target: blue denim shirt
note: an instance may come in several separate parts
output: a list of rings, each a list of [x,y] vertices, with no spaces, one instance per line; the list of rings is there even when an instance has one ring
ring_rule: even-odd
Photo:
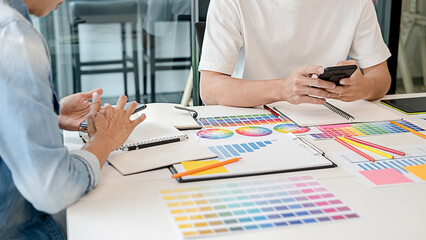
[[[9,0],[9,5],[4,0],[0,0],[0,153],[0,239],[65,239],[64,235],[50,214],[57,213],[75,202],[88,191],[95,187],[100,178],[100,166],[96,156],[89,152],[82,150],[70,152],[64,145],[58,122],[58,105],[53,93],[51,79],[51,64],[47,46],[43,38],[33,27],[23,0]]]

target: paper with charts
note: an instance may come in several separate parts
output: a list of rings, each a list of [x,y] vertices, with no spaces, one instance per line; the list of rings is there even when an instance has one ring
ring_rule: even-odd
[[[199,134],[201,138],[210,139],[222,139],[234,137],[240,135],[244,135],[249,137],[264,136],[274,133],[292,133],[298,136],[304,135],[316,140],[331,139],[337,136],[347,135],[352,136],[367,136],[402,133],[406,133],[407,131],[397,126],[390,123],[390,121],[386,121],[359,123],[348,123],[336,125],[325,125],[314,127],[299,127],[287,118],[283,121],[265,110],[257,109],[254,113],[227,115],[207,117],[200,117],[197,122],[204,128]],[[398,122],[417,131],[424,131],[423,128],[406,120],[401,120],[396,122]]]
[[[264,229],[286,229],[295,226],[301,226],[322,223],[331,223],[336,224],[341,221],[345,221],[353,219],[359,219],[359,215],[311,176],[295,176],[286,178],[273,178],[254,180],[236,180],[229,183],[221,183],[204,185],[193,187],[186,187],[161,190],[159,194],[178,233],[184,238],[196,238],[200,237],[252,232]]]
[[[388,186],[415,183],[422,183],[426,182],[426,145],[424,145],[392,147],[392,148],[405,153],[405,156],[394,155],[394,159],[389,159],[370,152],[364,152],[376,159],[376,162],[371,162],[352,151],[341,151],[328,154],[331,158],[336,160],[340,167],[342,167],[356,176],[364,183],[371,187]]]
[[[216,161],[224,160],[237,157],[243,158],[237,162],[225,165],[220,168],[214,169],[215,172],[204,172],[183,177],[178,181],[191,181],[208,179],[213,178],[225,178],[229,177],[253,175],[313,169],[335,167],[335,164],[325,157],[319,149],[316,150],[306,142],[304,142],[299,138],[292,134],[277,134],[276,136],[270,137],[258,137],[254,139],[248,139],[244,137],[236,138],[229,140],[216,141],[199,139],[199,143],[205,146],[212,152],[219,156]],[[186,162],[173,165],[177,173],[179,173],[187,171],[205,164],[204,161]],[[206,161],[213,163],[210,159]]]

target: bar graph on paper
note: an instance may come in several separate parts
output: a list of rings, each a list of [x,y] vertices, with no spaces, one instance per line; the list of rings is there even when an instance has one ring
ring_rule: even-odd
[[[219,159],[224,159],[234,157],[239,157],[247,153],[251,153],[267,147],[272,144],[276,142],[276,140],[269,140],[265,141],[261,141],[247,142],[231,144],[218,145],[208,146],[209,150],[210,150],[216,154],[217,154]]]
[[[343,159],[341,166],[350,172],[359,177],[368,185],[374,187],[413,183],[426,183],[426,146],[420,145],[418,146],[397,148],[398,150],[406,153],[406,156],[394,156],[394,159],[380,158],[376,158],[376,162],[371,162],[352,152],[347,151],[343,151],[339,153],[335,153],[336,157]]]

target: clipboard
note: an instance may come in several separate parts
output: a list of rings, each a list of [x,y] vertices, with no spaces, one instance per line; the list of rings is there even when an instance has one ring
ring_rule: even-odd
[[[227,172],[223,172],[211,174],[207,174],[201,173],[197,175],[190,175],[175,179],[179,182],[190,182],[208,180],[239,177],[290,172],[329,168],[338,166],[325,156],[324,152],[305,139],[296,136],[292,134],[286,134],[271,140],[269,145],[252,152],[240,153],[241,159],[237,162],[223,166]],[[168,168],[174,174],[183,172],[189,170],[184,167],[185,163],[177,163]],[[236,141],[232,142],[225,143],[230,146],[237,146],[243,141]]]

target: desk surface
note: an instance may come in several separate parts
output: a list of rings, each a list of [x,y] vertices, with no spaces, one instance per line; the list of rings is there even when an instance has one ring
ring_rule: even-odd
[[[339,168],[248,177],[243,180],[268,178],[276,176],[312,175],[359,214],[362,219],[330,223],[322,223],[284,228],[275,228],[269,231],[254,231],[247,234],[215,236],[219,239],[325,239],[424,239],[426,235],[425,223],[426,209],[426,183],[414,184],[376,188],[371,188],[360,182],[357,178],[338,167]],[[158,190],[181,187],[182,185],[172,178],[167,168],[124,177],[109,165],[105,165],[102,169],[102,177],[98,186],[79,201],[67,209],[68,238],[72,240],[77,239],[179,239],[172,222],[168,217],[165,208],[158,195]],[[397,135],[389,136],[373,136],[369,139],[379,141],[390,146],[401,144],[419,143],[419,138],[409,132]],[[336,151],[344,150],[344,148],[331,140],[325,140],[314,143],[326,153]],[[65,136],[65,144],[71,149],[80,148],[81,144],[75,134],[67,132]],[[426,121],[400,113],[407,119],[421,126],[426,128]],[[395,98],[417,96],[426,96],[426,93],[387,96],[384,98]],[[185,183],[185,187],[209,184],[208,180],[203,182]],[[215,183],[233,181],[228,179],[214,180]],[[196,107],[202,116],[203,107]]]

